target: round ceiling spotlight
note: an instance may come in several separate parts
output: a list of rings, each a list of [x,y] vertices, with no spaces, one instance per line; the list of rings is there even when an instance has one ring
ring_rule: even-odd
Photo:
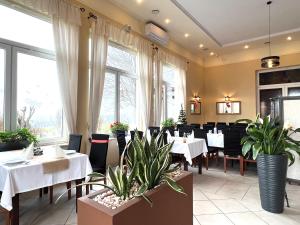
[[[160,11],[161,10],[155,9],[153,11],[152,9],[152,14],[155,15],[159,15]]]

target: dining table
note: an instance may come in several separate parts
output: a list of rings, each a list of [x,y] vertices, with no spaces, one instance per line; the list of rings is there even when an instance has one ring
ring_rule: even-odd
[[[224,148],[224,134],[222,133],[209,133],[211,132],[207,133],[207,142],[208,142],[207,144],[209,147]]]
[[[11,220],[11,225],[19,225],[19,195],[22,193],[27,192],[54,185],[71,181],[75,181],[76,185],[76,198],[82,197],[82,188],[79,184],[93,171],[87,154],[78,153],[72,150],[66,150],[64,156],[57,157],[55,146],[49,146],[47,147],[42,147],[43,154],[39,156],[34,156],[30,159],[24,159],[24,150],[0,152],[0,190],[2,193],[0,201],[0,206],[6,210],[9,211]]]
[[[198,173],[202,175],[202,156],[207,154],[208,150],[206,142],[206,140],[201,138],[187,137],[189,138],[181,137],[169,137],[169,142],[174,142],[171,151],[171,153],[178,154],[182,155],[184,159],[184,170],[188,171],[188,165],[192,165],[192,159],[197,158],[198,166]]]

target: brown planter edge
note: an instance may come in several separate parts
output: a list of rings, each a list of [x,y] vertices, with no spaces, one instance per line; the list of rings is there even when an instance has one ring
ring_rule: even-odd
[[[129,201],[125,204],[115,209],[111,209],[92,200],[96,196],[107,190],[103,189],[103,190],[94,192],[89,195],[82,197],[78,199],[78,225],[86,225],[88,220],[88,225],[94,225],[92,220],[95,220],[95,224],[102,225],[128,224],[133,225],[138,224],[143,225],[150,224],[160,225],[159,220],[160,215],[158,215],[156,211],[153,216],[153,220],[158,220],[153,222],[145,221],[141,224],[136,217],[130,222],[123,218],[122,223],[116,222],[118,216],[122,217],[126,217],[126,213],[129,218],[133,211],[129,212],[131,208],[135,208],[137,206],[141,206],[135,210],[144,209],[150,209],[145,212],[137,212],[138,216],[142,218],[142,213],[149,214],[153,211],[150,205],[142,198],[135,198]],[[165,209],[168,210],[172,210],[174,214],[170,220],[177,221],[176,217],[179,217],[179,221],[186,217],[184,225],[192,225],[193,215],[193,176],[191,172],[182,171],[181,175],[175,178],[178,184],[182,185],[187,195],[183,195],[174,191],[170,187],[165,184],[163,184],[156,188],[147,192],[146,195],[151,199],[161,194],[159,192],[170,194],[172,198],[168,198],[167,203],[165,201],[159,204],[172,204],[172,209]],[[159,203],[153,199],[153,209]],[[164,216],[164,212],[162,211],[161,216]],[[172,221],[170,224],[175,225]],[[161,224],[167,225],[165,222]]]

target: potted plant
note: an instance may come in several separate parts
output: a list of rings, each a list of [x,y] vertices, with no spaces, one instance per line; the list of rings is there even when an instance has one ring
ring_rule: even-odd
[[[105,189],[93,193],[87,196],[78,199],[78,225],[146,225],[154,224],[159,225],[173,224],[174,225],[192,225],[193,221],[192,210],[192,186],[193,182],[191,173],[178,170],[178,167],[171,168],[171,162],[170,153],[173,143],[163,145],[162,132],[156,137],[152,137],[150,143],[146,138],[140,139],[137,137],[127,145],[120,161],[120,165],[115,169],[108,167],[107,179],[109,184],[97,184],[105,187]],[[92,180],[99,177],[103,177],[105,175],[94,173],[90,175]],[[92,181],[86,184],[96,184]],[[126,165],[122,165],[125,160]]]
[[[17,150],[25,148],[29,146],[29,144],[33,143],[35,144],[38,142],[36,136],[32,133],[31,133],[29,129],[25,128],[21,128],[23,129],[18,129],[15,131],[8,131],[0,132],[0,151],[15,150]]]
[[[125,131],[125,133],[128,131],[129,127],[129,125],[125,123],[117,122],[115,122],[110,125],[110,129],[113,135],[116,136],[118,130],[119,131]]]
[[[243,147],[242,149],[243,155],[247,155],[252,150],[253,159],[257,159],[257,166],[259,181],[260,195],[262,208],[269,212],[278,213],[282,213],[284,208],[284,202],[286,179],[287,169],[289,160],[289,165],[293,164],[295,159],[291,151],[295,151],[300,155],[300,142],[293,139],[291,135],[295,133],[300,132],[300,128],[296,129],[280,123],[278,119],[271,119],[269,115],[262,120],[258,115],[255,121],[243,120],[249,124],[246,130],[247,135],[242,140]],[[237,122],[243,121],[241,119]]]

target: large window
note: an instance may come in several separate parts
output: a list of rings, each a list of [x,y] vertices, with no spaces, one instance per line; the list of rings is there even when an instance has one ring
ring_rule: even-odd
[[[102,101],[100,113],[100,126],[99,128],[100,132],[109,133],[110,124],[116,121],[129,124],[131,130],[136,127],[136,53],[129,49],[118,45],[114,43],[110,43],[108,48],[107,69],[105,77],[104,91]]]
[[[176,121],[178,117],[179,111],[180,109],[178,105],[178,100],[176,100],[176,94],[175,90],[176,86],[176,78],[175,80],[176,74],[176,68],[173,67],[169,65],[164,65],[163,68],[163,79],[164,83],[163,88],[164,95],[163,100],[164,98],[163,104],[164,110],[164,119],[171,118],[172,118]]]
[[[30,128],[39,138],[42,143],[64,138],[66,133],[60,93],[56,68],[55,55],[53,51],[54,47],[52,24],[44,17],[25,13],[0,4],[0,25],[1,29],[0,36],[0,129],[12,130],[23,127]]]

